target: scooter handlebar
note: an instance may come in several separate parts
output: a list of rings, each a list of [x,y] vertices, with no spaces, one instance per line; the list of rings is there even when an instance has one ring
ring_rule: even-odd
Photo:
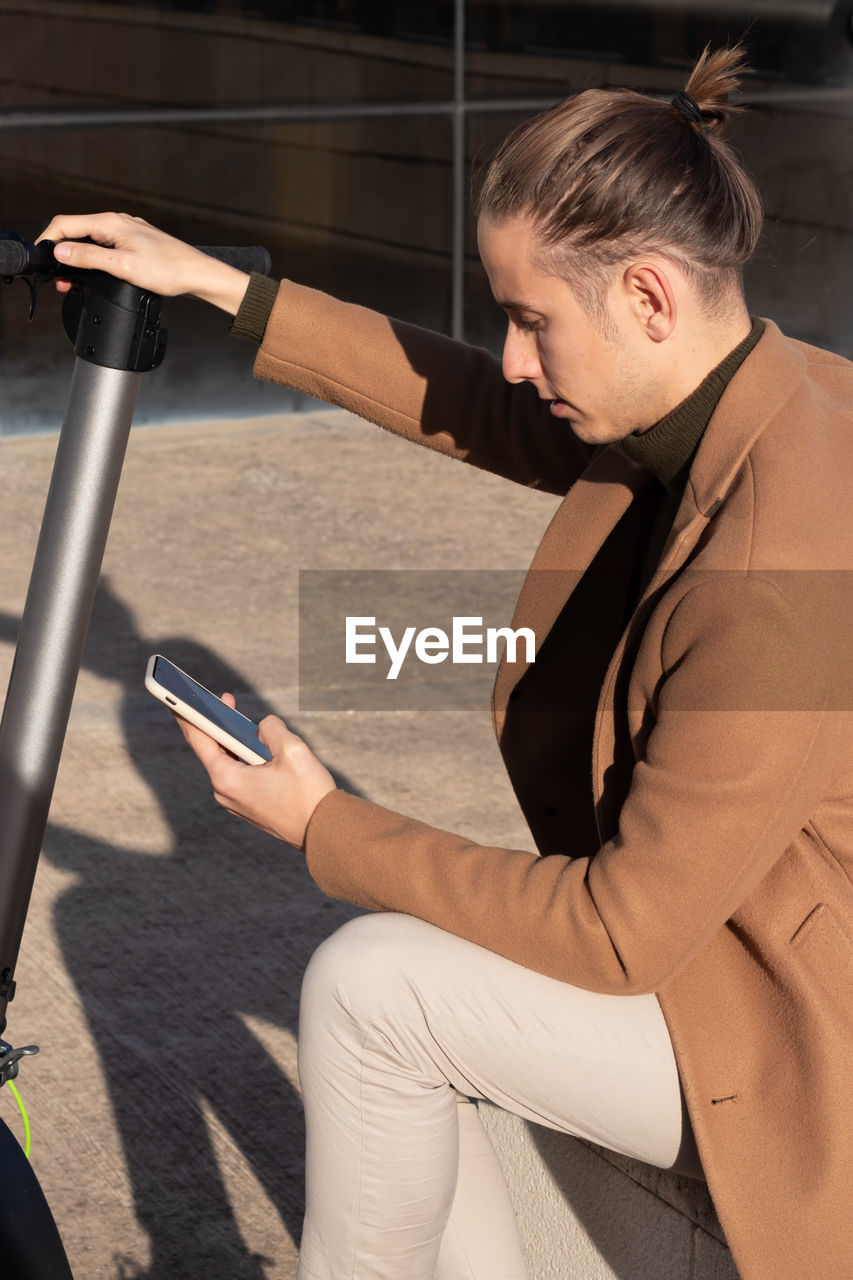
[[[38,246],[30,244],[17,234],[0,231],[0,277],[13,277],[45,271],[59,266],[53,255],[53,242],[43,241]]]
[[[234,267],[248,274],[254,272],[266,275],[270,273],[272,265],[271,257],[268,251],[260,245],[248,247],[196,246],[202,252],[216,259]]]
[[[54,244],[50,241],[42,241],[37,245],[30,244],[16,233],[0,231],[0,278],[42,273],[53,275],[62,273],[63,269],[53,256]],[[268,275],[271,269],[271,256],[265,248],[257,246],[198,246],[201,252],[247,273],[256,272]]]

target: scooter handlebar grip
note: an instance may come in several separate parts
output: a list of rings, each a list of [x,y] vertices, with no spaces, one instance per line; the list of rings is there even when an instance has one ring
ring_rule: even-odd
[[[271,256],[267,250],[260,245],[247,247],[209,246],[196,246],[202,252],[216,259],[247,273],[257,272],[266,275],[270,273],[272,264]]]
[[[54,242],[45,240],[34,245],[26,241],[16,233],[0,231],[0,278],[40,273],[55,274],[58,266],[54,256]]]
[[[9,276],[16,276],[31,270],[30,263],[29,247],[24,242],[13,239],[0,238],[0,277]]]

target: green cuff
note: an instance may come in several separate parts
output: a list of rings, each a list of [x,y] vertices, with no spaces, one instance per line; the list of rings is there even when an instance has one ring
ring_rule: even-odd
[[[279,285],[277,281],[261,273],[251,272],[250,281],[242,302],[234,318],[229,332],[233,335],[250,339],[258,343],[262,342],[269,317],[278,292]]]

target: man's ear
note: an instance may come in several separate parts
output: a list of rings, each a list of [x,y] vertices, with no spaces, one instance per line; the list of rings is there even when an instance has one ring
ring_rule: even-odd
[[[630,314],[641,324],[645,333],[653,342],[664,342],[671,335],[676,321],[677,307],[672,277],[662,263],[646,260],[632,263],[624,269],[621,283]]]

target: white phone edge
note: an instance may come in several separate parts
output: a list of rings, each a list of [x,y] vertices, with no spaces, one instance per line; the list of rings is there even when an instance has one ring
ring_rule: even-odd
[[[169,709],[202,731],[247,764],[261,764],[268,763],[263,757],[244,744],[160,685],[154,678],[154,667],[158,658],[172,662],[160,654],[152,654],[148,661],[144,683],[146,689]],[[181,669],[177,668],[190,679],[195,680]]]

